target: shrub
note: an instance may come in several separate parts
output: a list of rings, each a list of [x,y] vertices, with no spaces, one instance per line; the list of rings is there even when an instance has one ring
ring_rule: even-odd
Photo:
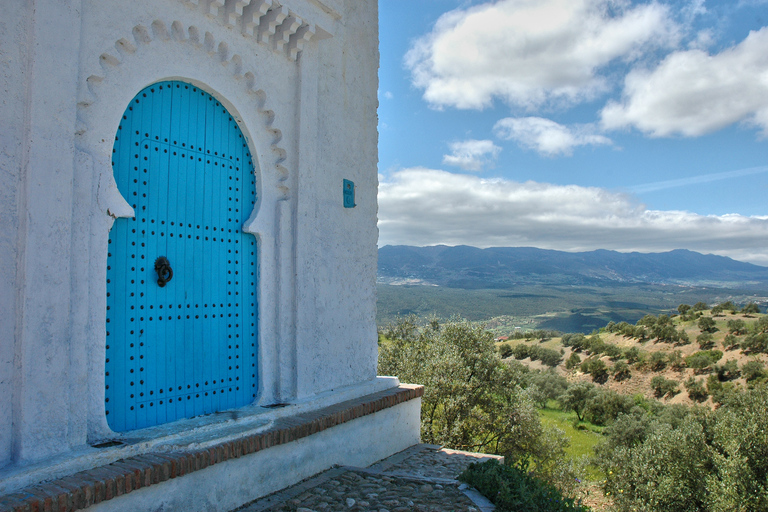
[[[663,352],[655,352],[651,354],[650,361],[650,366],[653,371],[659,371],[663,370],[666,366],[667,360],[667,355]]]
[[[624,354],[625,358],[626,358],[628,363],[631,364],[636,363],[640,356],[640,350],[636,347],[633,346],[626,350]]]
[[[623,357],[623,351],[618,345],[608,344],[605,348],[604,352],[613,362]]]
[[[685,382],[685,386],[688,392],[689,398],[695,401],[702,402],[706,400],[709,396],[707,391],[705,387],[700,380],[695,379],[692,377]]]
[[[740,344],[741,348],[748,353],[764,353],[768,351],[768,334],[761,332],[754,332],[749,334],[748,334]]]
[[[503,344],[499,346],[499,351],[500,357],[505,358],[505,359],[512,356],[513,354],[513,349],[511,345],[507,343]]]
[[[717,305],[713,307],[711,311],[713,316],[721,316],[725,312],[736,313],[738,308],[734,305],[732,301],[727,301]]]
[[[607,366],[602,360],[598,359],[593,359],[590,364],[588,368],[588,372],[591,376],[593,381],[598,383],[603,384],[607,381],[609,376]]]
[[[727,382],[721,382],[717,375],[712,374],[707,379],[706,387],[709,394],[712,398],[713,402],[720,404],[724,402],[731,393],[735,393],[736,389],[733,383]]]
[[[698,335],[696,340],[702,350],[710,349],[714,347],[714,339],[712,334],[708,332],[703,332]]]
[[[745,379],[749,382],[755,381],[763,378],[764,374],[764,366],[762,362],[755,360],[749,361],[743,365],[741,370],[743,375]]]
[[[618,361],[612,368],[612,373],[616,381],[622,381],[631,378],[631,371],[629,366],[626,362],[622,361]]]
[[[706,479],[706,486],[708,491],[707,510],[713,512],[768,510],[768,435],[764,426],[768,424],[768,389],[763,386],[757,389],[737,394],[731,394],[724,400],[723,404],[713,415],[709,434],[712,454],[711,472]]]
[[[603,340],[597,335],[594,335],[586,340],[585,347],[587,352],[591,355],[598,355],[602,353],[606,350],[607,346]]]
[[[574,368],[580,365],[581,363],[581,358],[576,352],[572,352],[568,359],[566,361],[565,367],[569,370]]]
[[[639,320],[636,324],[638,326],[648,327],[652,327],[656,324],[657,320],[656,316],[649,314],[647,314]]]
[[[739,377],[741,373],[738,367],[738,362],[734,359],[728,359],[723,365],[719,365],[714,368],[717,373],[718,380],[723,381],[727,381],[735,379]]]
[[[590,422],[597,425],[606,425],[613,422],[620,414],[627,414],[634,406],[634,402],[632,398],[628,396],[619,394],[612,390],[606,389],[598,388],[596,393],[588,400],[585,410],[584,417]]]
[[[561,344],[566,347],[574,347],[581,344],[581,343],[585,338],[584,334],[578,333],[570,333],[562,336],[561,340]]]
[[[704,351],[700,351],[686,357],[685,360],[687,366],[694,369],[696,373],[706,373],[711,371],[713,365],[722,358],[723,354],[720,350],[706,350]]]
[[[724,348],[727,350],[734,350],[740,346],[739,339],[732,334],[727,334],[723,341]]]
[[[714,319],[710,317],[702,317],[698,320],[697,324],[699,328],[703,332],[713,332],[717,330],[716,323]]]
[[[761,316],[753,325],[754,332],[758,332],[763,333],[768,332],[768,316]]]
[[[736,335],[741,335],[746,334],[747,330],[747,326],[745,321],[741,319],[733,319],[727,321],[727,327],[730,333]]]
[[[458,478],[469,485],[474,487],[494,504],[498,512],[588,512],[589,508],[581,504],[572,498],[564,497],[557,488],[535,477],[528,470],[528,464],[526,460],[513,465],[501,465],[495,459],[479,464],[471,464]]]
[[[529,377],[530,384],[538,387],[542,395],[545,399],[544,403],[539,405],[543,408],[546,404],[546,399],[556,400],[560,396],[567,390],[569,384],[566,378],[552,371],[548,371],[532,372]]]
[[[654,391],[654,395],[658,398],[669,396],[673,396],[679,392],[678,385],[678,381],[673,380],[669,380],[658,374],[651,379],[651,386]]]
[[[594,385],[586,382],[579,382],[568,387],[565,393],[557,399],[560,404],[563,411],[567,412],[571,410],[575,412],[579,421],[583,421],[583,415],[588,403],[598,392]]]
[[[535,347],[539,360],[545,365],[551,367],[557,366],[561,363],[563,358],[559,352],[555,350],[541,347]]]
[[[529,357],[530,353],[529,346],[521,343],[511,348],[511,354],[515,359],[520,360]]]
[[[697,302],[692,306],[693,311],[704,311],[708,309],[708,307],[706,303],[701,302]]]
[[[752,314],[759,314],[760,310],[758,305],[754,303],[748,303],[748,304],[743,307],[745,308],[742,308],[741,313],[745,315],[746,316]]]
[[[685,366],[685,362],[682,356],[681,351],[675,350],[668,354],[668,363],[673,369],[677,371],[681,371]]]
[[[660,512],[700,512],[706,498],[705,479],[707,475],[707,457],[708,453],[705,436],[701,425],[689,420],[675,430],[670,425],[658,425],[643,443],[632,449],[619,449],[619,456],[623,463],[613,467],[613,474],[609,474],[605,486],[606,493],[612,496],[619,511],[638,510]]]

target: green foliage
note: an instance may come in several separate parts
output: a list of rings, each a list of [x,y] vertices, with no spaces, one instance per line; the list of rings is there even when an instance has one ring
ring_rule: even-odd
[[[593,384],[583,382],[579,382],[568,387],[565,393],[557,399],[564,411],[574,411],[579,421],[583,421],[583,415],[589,401],[597,394],[597,390]]]
[[[707,380],[713,392],[720,395],[721,406],[714,411],[702,408],[688,409],[682,406],[653,406],[645,410],[637,408],[619,418],[603,431],[607,441],[596,449],[597,459],[607,475],[605,490],[613,497],[616,509],[621,512],[637,511],[652,512],[754,512],[768,510],[768,388],[764,385],[742,393],[728,392],[729,383],[722,383],[713,375]]]
[[[698,373],[706,373],[712,370],[714,364],[722,358],[723,354],[721,351],[717,350],[703,350],[690,355],[685,358],[686,365],[690,368],[692,368]]]
[[[633,364],[639,360],[640,356],[640,351],[637,347],[633,346],[628,349],[624,352],[624,356],[629,364]]]
[[[755,381],[764,378],[764,367],[763,363],[757,360],[749,361],[743,365],[741,370],[744,377],[748,382]]]
[[[536,371],[530,373],[528,377],[528,389],[534,387],[538,389],[541,399],[535,400],[537,407],[544,408],[547,400],[557,400],[567,389],[569,384],[566,378],[552,371]]]
[[[709,394],[712,398],[713,402],[720,404],[724,403],[732,393],[737,393],[736,389],[733,383],[729,382],[723,382],[718,377],[718,375],[712,374],[707,379],[706,387]]]
[[[728,359],[724,364],[715,366],[715,370],[719,381],[728,381],[733,380],[739,377],[741,373],[738,367],[738,362],[734,359]]]
[[[740,343],[738,338],[732,334],[727,334],[723,341],[724,348],[727,350],[733,350],[739,347]]]
[[[741,342],[740,345],[744,352],[749,353],[764,353],[768,352],[768,333],[762,332],[752,332],[745,337]]]
[[[585,408],[584,418],[591,423],[598,425],[606,425],[612,423],[619,415],[628,413],[634,406],[633,398],[619,394],[614,391],[607,389],[598,388],[591,398],[588,401]]]
[[[759,314],[760,312],[759,306],[756,303],[750,302],[742,308],[741,313],[745,315],[755,314]]]
[[[562,356],[558,351],[535,345],[529,345],[521,343],[509,349],[509,354],[518,360],[529,358],[533,361],[539,360],[547,366],[554,367],[558,365],[562,362]]]
[[[704,316],[704,317],[699,318],[697,324],[699,328],[703,332],[715,332],[717,329],[715,320],[711,317]]]
[[[408,382],[424,384],[422,438],[428,442],[460,448],[480,449],[503,443],[509,415],[521,404],[520,376],[514,375],[510,367],[502,363],[495,350],[492,335],[483,329],[474,328],[464,322],[450,322],[441,326],[429,326],[422,329],[414,328],[412,319],[406,319],[388,329],[385,334],[392,342],[381,347],[379,357],[379,373],[389,375],[395,375]],[[485,421],[487,428],[478,428]]]
[[[513,356],[513,347],[508,343],[504,343],[499,346],[499,354],[501,358],[505,359]]]
[[[679,382],[674,380],[669,380],[659,374],[651,379],[651,386],[654,391],[654,395],[658,398],[667,396],[670,397],[680,392],[678,386]]]
[[[647,314],[643,317],[637,321],[636,325],[646,327],[652,328],[656,325],[657,319],[654,315]]]
[[[557,366],[561,363],[563,359],[559,351],[554,350],[541,347],[535,347],[539,349],[536,354],[539,360],[545,365],[551,367]]]
[[[590,357],[582,363],[580,367],[581,371],[590,375],[593,381],[602,384],[608,380],[609,375],[607,366],[603,361],[596,357]]]
[[[717,305],[713,307],[711,311],[713,316],[721,316],[725,312],[736,313],[738,309],[732,301],[727,301]]]
[[[532,399],[524,390],[530,373],[523,365],[503,363],[495,349],[492,333],[463,321],[451,321],[444,324],[430,324],[422,328],[411,328],[412,319],[407,319],[384,331],[391,343],[383,344],[379,352],[379,374],[397,376],[403,381],[423,384],[421,437],[424,442],[473,451],[482,451],[503,454],[510,464],[529,456],[535,464],[536,475],[554,483],[567,482],[572,472],[572,464],[566,461],[564,449],[568,442],[561,432],[543,427]]]
[[[684,384],[688,392],[688,396],[693,400],[698,402],[702,402],[706,400],[709,395],[702,381],[694,378],[690,377]]]
[[[700,311],[704,311],[708,309],[708,307],[706,303],[702,302],[698,302],[693,305],[692,309],[697,312]]]
[[[668,354],[668,363],[674,370],[679,371],[683,370],[685,366],[685,362],[683,358],[680,350],[674,350]]]
[[[619,361],[612,367],[612,373],[616,381],[623,381],[631,378],[631,371],[629,365],[624,361]]]
[[[768,431],[765,427],[768,423],[768,388],[762,387],[739,394],[732,394],[725,399],[722,406],[714,412],[709,434],[711,438],[711,471],[706,480],[708,495],[707,510],[714,512],[734,511],[739,512],[768,510]]]
[[[578,333],[570,333],[564,334],[561,338],[561,344],[566,347],[574,347],[581,343],[585,338],[584,334]]]
[[[696,340],[702,350],[712,349],[715,346],[714,339],[712,334],[708,332],[703,332],[698,335]]]
[[[479,464],[472,464],[459,476],[460,480],[475,488],[494,503],[498,512],[588,512],[589,508],[580,504],[571,498],[564,497],[559,490],[533,475],[528,469],[528,461],[522,461],[512,465],[501,465],[495,459]]]
[[[623,357],[623,350],[619,346],[612,344],[608,344],[605,348],[603,353],[610,357],[611,361],[616,361]]]
[[[567,358],[566,363],[565,365],[566,369],[570,370],[580,365],[581,363],[581,358],[576,352],[572,352],[568,359]]]
[[[768,332],[768,315],[762,316],[753,324],[753,331],[759,333],[764,333]]]
[[[624,463],[614,466],[609,472],[605,487],[606,493],[613,497],[616,508],[621,512],[634,510],[666,512],[700,512],[706,498],[705,478],[707,474],[707,448],[703,428],[696,422],[689,420],[676,429],[664,424],[656,426],[644,442],[631,449],[620,448],[616,456]]]
[[[660,371],[666,368],[667,360],[667,355],[663,352],[655,352],[651,354],[649,362],[650,366],[653,371]]]
[[[728,330],[731,334],[738,335],[743,335],[747,333],[747,326],[745,321],[741,319],[731,319],[733,320],[728,320],[727,325]]]

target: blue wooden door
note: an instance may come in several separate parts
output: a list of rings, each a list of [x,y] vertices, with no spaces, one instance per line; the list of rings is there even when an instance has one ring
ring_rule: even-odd
[[[256,201],[256,187],[253,163],[243,134],[224,106],[200,88],[180,81],[166,81],[146,87],[130,102],[119,127],[113,148],[113,169],[118,188],[135,210],[135,219],[116,219],[109,236],[107,279],[105,409],[109,426],[116,431],[127,431],[246,405],[257,395],[257,294],[258,272],[256,239],[241,230]],[[159,256],[166,257],[172,271],[160,270],[170,280],[162,287],[154,264]]]

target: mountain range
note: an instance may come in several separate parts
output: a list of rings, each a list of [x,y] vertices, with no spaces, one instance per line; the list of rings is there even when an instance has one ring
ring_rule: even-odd
[[[469,246],[434,246],[420,247],[387,245],[378,250],[378,279],[380,284],[418,284],[470,289],[490,289],[524,285],[592,286],[648,283],[699,286],[731,286],[764,288],[768,283],[768,268],[731,259],[727,257],[684,250],[676,250],[660,253],[624,253],[606,250],[573,253],[527,247],[497,247],[482,249]]]

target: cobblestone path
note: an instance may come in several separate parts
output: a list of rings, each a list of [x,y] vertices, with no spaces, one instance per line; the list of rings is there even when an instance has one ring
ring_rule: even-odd
[[[455,479],[470,463],[486,460],[495,456],[442,449],[438,446],[421,444],[414,446],[366,468],[340,467],[331,469],[293,486],[241,507],[238,512],[400,512],[491,512],[494,506],[479,494]]]

